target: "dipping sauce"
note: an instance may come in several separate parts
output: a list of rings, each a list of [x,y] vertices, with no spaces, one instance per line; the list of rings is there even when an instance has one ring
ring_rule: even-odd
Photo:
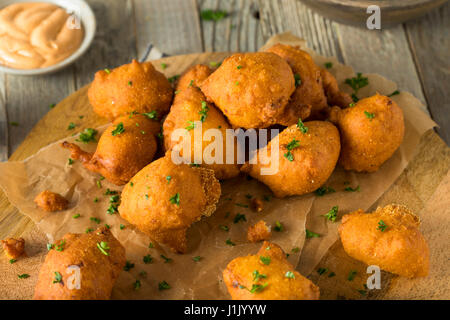
[[[8,6],[0,10],[0,63],[8,67],[19,69],[31,69],[44,68],[55,64],[65,59],[77,50],[80,46],[84,37],[84,33],[81,23],[76,24],[75,18],[71,16],[62,8],[53,4],[47,3],[16,3]]]

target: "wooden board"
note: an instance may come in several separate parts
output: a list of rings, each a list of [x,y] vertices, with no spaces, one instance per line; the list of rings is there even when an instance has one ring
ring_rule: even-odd
[[[397,181],[376,204],[386,204],[392,199],[404,198],[406,203],[410,203],[413,210],[419,212],[434,192],[450,167],[450,150],[440,138],[432,130],[423,136],[417,155]],[[38,123],[10,158],[10,160],[22,160],[34,154],[41,148],[53,142],[89,127],[96,127],[106,123],[106,120],[100,118],[94,114],[87,98],[87,85],[63,100],[45,116]],[[30,236],[41,241],[45,241],[43,236],[36,236],[33,234],[39,233],[31,220],[21,214],[13,207],[9,203],[4,194],[0,192],[0,240],[9,237]],[[167,77],[180,73],[190,66],[199,63],[220,62],[230,53],[204,53],[170,57],[152,62],[161,71],[160,66],[163,62],[169,66],[164,71]],[[336,285],[336,281],[346,282],[345,278],[335,279],[330,283],[321,279],[314,279],[319,283],[324,297],[329,298],[334,298],[344,295],[351,298],[353,291],[358,299],[357,290],[342,292],[335,290],[343,285]],[[353,260],[341,252],[342,248],[338,242],[327,256],[322,260],[321,265],[326,266],[330,263],[347,259],[346,263],[353,262],[355,270],[364,269],[364,265]],[[68,126],[71,121],[76,124],[75,130],[69,130]],[[45,252],[41,252],[41,256],[37,260],[41,259]],[[41,244],[45,249],[45,242]]]

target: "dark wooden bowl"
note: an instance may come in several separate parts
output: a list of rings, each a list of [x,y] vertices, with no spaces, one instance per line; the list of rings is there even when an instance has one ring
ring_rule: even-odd
[[[425,14],[429,11],[442,5],[449,0],[380,0],[378,1],[372,0],[298,0],[327,18],[343,23],[357,25],[362,27],[366,27],[366,22],[369,15],[365,10],[371,5],[378,5],[381,10],[381,28],[388,27],[413,19],[417,18]]]

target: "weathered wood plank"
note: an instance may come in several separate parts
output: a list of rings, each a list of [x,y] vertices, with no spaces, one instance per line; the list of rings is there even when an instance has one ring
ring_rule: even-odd
[[[0,74],[0,161],[6,161],[8,158],[8,123],[6,107],[5,100],[6,102],[5,93],[5,79],[4,74]]]
[[[403,27],[400,25],[389,29],[373,30],[340,24],[336,23],[338,32],[339,40],[345,62],[359,72],[370,73],[377,73],[397,83],[399,90],[407,91],[411,93],[425,104],[425,100],[414,62]],[[426,107],[423,111],[427,112]]]
[[[68,95],[74,90],[73,75],[73,66],[54,74],[39,76],[28,77],[8,75],[5,76],[6,101],[6,106],[8,121],[9,152],[12,153],[19,145],[38,121],[50,110],[49,106],[58,102]]]
[[[329,20],[317,14],[296,0],[290,0],[268,1],[260,0],[261,24],[264,38],[266,39],[275,34],[288,31],[306,40],[309,47],[318,53],[325,56],[334,56],[343,61],[337,37],[335,24]]]
[[[205,51],[216,51],[220,52],[233,51],[257,51],[264,41],[260,28],[258,2],[257,0],[232,0],[228,1],[210,0],[199,0],[198,3],[200,12],[207,9],[216,10],[222,10],[228,13],[227,17],[218,21],[207,21],[201,20],[204,45]]]
[[[150,42],[164,53],[171,55],[175,55],[199,52],[203,51],[199,19],[197,7],[195,0],[134,0],[134,7],[136,22],[137,52],[140,58]]]
[[[424,91],[429,110],[433,118],[440,126],[437,130],[443,140],[450,144],[450,94],[449,90],[450,76],[450,2],[439,9],[431,12],[423,18],[417,21],[413,21],[406,24],[405,28],[413,56]]]
[[[130,62],[132,59],[137,57],[136,50],[136,39],[135,34],[133,5],[132,0],[116,0],[112,1],[92,0],[87,0],[95,14],[97,21],[97,32],[93,44],[85,55],[75,63],[75,83],[77,89],[92,81],[95,71],[106,68],[112,68]]]

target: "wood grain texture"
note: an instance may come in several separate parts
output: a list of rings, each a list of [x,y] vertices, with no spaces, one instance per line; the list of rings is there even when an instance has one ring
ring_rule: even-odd
[[[136,28],[137,48],[138,56],[141,57],[145,51],[149,43],[151,43],[163,52],[170,55],[177,55],[203,51],[199,18],[197,7],[195,0],[134,0],[134,8],[136,20]]]
[[[426,100],[432,117],[441,126],[436,130],[446,142],[450,144],[450,93],[449,89],[450,77],[450,2],[437,10],[431,12],[422,19],[418,21],[407,23],[405,27],[414,61],[422,84]]]
[[[0,73],[0,161],[6,161],[9,155],[8,150],[9,143],[8,142],[8,123],[6,105],[5,101],[6,101],[4,84],[5,84],[4,78],[5,78],[4,74]]]
[[[257,51],[264,43],[259,21],[259,4],[257,0],[231,0],[227,1],[213,0],[198,0],[199,11],[208,10],[222,10],[228,13],[227,17],[218,21],[209,21],[201,20],[202,32],[202,37],[204,45],[204,51],[212,52],[215,51],[228,51],[232,52],[239,51]]]
[[[92,81],[95,71],[107,68],[113,68],[131,61],[132,58],[137,58],[135,30],[134,25],[134,17],[133,4],[132,0],[116,0],[112,1],[94,0],[87,0],[95,14],[97,21],[97,31],[92,45],[83,57],[75,63],[75,90],[83,86]]]

